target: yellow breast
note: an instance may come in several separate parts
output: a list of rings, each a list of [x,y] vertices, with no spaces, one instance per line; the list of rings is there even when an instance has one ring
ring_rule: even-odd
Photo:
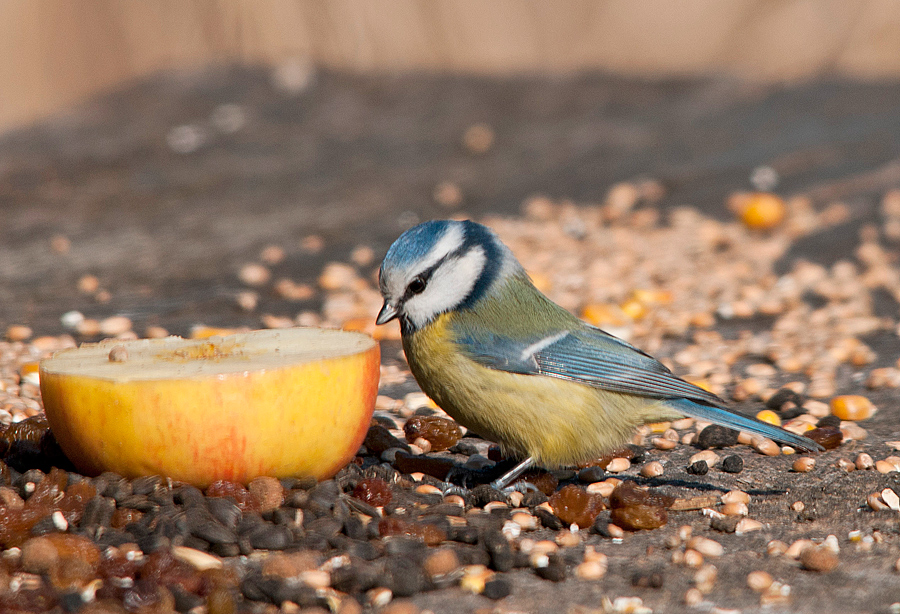
[[[533,457],[538,464],[545,466],[563,466],[591,459],[628,441],[636,426],[644,422],[648,413],[659,413],[659,403],[639,397],[603,391],[585,385],[546,376],[515,374],[485,367],[469,359],[459,351],[448,325],[452,314],[443,314],[427,327],[404,337],[404,348],[412,372],[423,391],[458,422],[482,436],[520,454]]]

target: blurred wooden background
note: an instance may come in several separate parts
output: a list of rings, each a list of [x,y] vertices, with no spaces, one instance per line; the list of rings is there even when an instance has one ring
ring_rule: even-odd
[[[448,71],[478,73],[555,72],[598,69],[622,74],[657,77],[722,73],[759,80],[792,80],[834,75],[868,79],[896,79],[900,74],[900,2],[893,0],[512,0],[0,0],[0,129],[31,121],[120,82],[159,70],[232,62],[277,64],[292,59],[352,71]]]

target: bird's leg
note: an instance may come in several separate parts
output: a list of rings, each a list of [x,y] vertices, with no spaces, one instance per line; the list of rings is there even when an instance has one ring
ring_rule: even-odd
[[[533,484],[526,482],[519,482],[509,486],[514,481],[525,471],[534,465],[534,460],[530,457],[518,463],[511,469],[490,483],[490,487],[506,494],[515,491],[526,492],[538,490]],[[446,482],[454,482],[458,484],[450,484],[443,493],[444,495],[455,494],[465,497],[469,492],[468,484],[474,481],[479,481],[478,476],[484,478],[485,473],[497,473],[484,469],[474,470],[457,467],[448,474]]]
[[[534,465],[533,457],[529,457],[515,465],[511,470],[510,470],[495,480],[490,484],[492,488],[502,491],[520,476],[525,471]]]

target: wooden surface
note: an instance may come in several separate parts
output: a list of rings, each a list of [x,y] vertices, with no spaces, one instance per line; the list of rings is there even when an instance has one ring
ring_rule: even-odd
[[[900,77],[900,4],[894,0],[586,0],[270,0],[157,0],[133,3],[123,0],[0,0],[0,129],[33,120],[121,82],[164,69],[191,68],[212,63],[276,64],[294,59],[339,69],[367,72],[418,70],[469,73],[561,72],[598,69],[626,75],[675,76],[727,73],[763,80],[794,80],[829,74],[871,78]]]

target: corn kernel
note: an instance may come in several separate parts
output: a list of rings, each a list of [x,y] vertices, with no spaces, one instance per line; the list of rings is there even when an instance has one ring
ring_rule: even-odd
[[[781,419],[774,411],[766,409],[768,410],[763,410],[756,414],[756,418],[761,421],[777,426],[781,426]]]

